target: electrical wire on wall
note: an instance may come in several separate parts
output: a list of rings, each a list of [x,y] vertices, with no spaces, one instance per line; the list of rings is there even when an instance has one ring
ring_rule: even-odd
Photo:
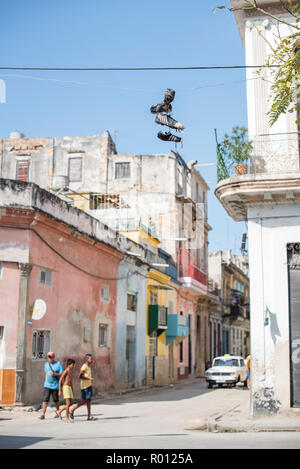
[[[0,225],[0,228],[17,229],[28,231],[28,230],[33,232],[42,242],[58,256],[62,259],[67,263],[78,270],[85,274],[93,277],[100,280],[113,281],[124,280],[128,278],[128,276],[134,275],[139,272],[137,271],[129,273],[126,276],[122,277],[112,277],[114,278],[107,277],[103,277],[93,273],[89,272],[75,264],[58,251],[45,240],[34,228],[28,227],[18,227],[14,226]]]

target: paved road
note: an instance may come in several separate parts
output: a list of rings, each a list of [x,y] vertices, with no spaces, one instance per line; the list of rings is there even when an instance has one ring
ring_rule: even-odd
[[[217,434],[196,430],[206,422],[207,418],[234,407],[242,399],[249,399],[248,391],[243,389],[218,389],[208,390],[203,382],[195,381],[191,384],[181,384],[171,387],[140,394],[133,394],[101,403],[93,406],[93,414],[98,420],[94,422],[87,422],[85,408],[80,408],[73,424],[68,424],[53,418],[55,412],[50,408],[45,421],[40,421],[38,417],[39,413],[10,412],[0,411],[0,448],[61,449],[86,449],[90,448],[115,449],[160,449],[164,448],[175,449],[242,448],[300,448],[300,433]]]

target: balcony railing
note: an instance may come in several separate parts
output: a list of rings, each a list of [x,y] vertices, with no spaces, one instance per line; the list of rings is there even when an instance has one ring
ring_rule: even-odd
[[[148,334],[150,335],[152,332],[157,331],[158,336],[159,335],[167,329],[168,325],[168,308],[165,307],[160,305],[149,305],[148,308]]]
[[[168,345],[173,341],[178,338],[183,339],[187,337],[188,335],[189,329],[188,324],[189,326],[189,321],[188,317],[175,314],[169,314],[168,317],[168,328],[166,332],[166,345]]]
[[[146,260],[149,264],[153,265],[154,268],[164,273],[169,276],[173,279],[177,280],[178,272],[177,268],[173,261],[171,256],[167,253],[164,251],[160,249],[159,248],[157,253],[156,253],[149,250],[146,250]]]
[[[250,137],[253,147],[249,160],[244,163],[248,166],[246,174],[250,175],[269,174],[293,174],[300,171],[299,146],[300,136],[300,132],[291,132],[289,133],[265,134],[257,135],[252,138]],[[244,175],[236,172],[233,165],[229,165],[224,159],[221,151],[219,151],[217,157],[218,182],[228,178]]]
[[[179,278],[191,278],[204,285],[207,285],[207,274],[204,272],[196,265],[194,257],[191,252],[182,248],[179,250],[178,261]]]

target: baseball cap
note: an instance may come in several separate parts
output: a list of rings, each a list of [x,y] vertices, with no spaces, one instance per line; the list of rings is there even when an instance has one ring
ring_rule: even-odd
[[[47,357],[51,358],[55,357],[55,353],[51,351],[47,354]]]

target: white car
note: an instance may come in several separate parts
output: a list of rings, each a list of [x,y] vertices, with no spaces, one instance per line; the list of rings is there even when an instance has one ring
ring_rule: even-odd
[[[205,371],[205,376],[206,380],[210,389],[215,384],[220,387],[225,384],[234,386],[238,383],[243,383],[246,388],[247,384],[247,372],[244,358],[240,356],[223,355],[225,356],[216,357],[213,361],[212,367]]]

